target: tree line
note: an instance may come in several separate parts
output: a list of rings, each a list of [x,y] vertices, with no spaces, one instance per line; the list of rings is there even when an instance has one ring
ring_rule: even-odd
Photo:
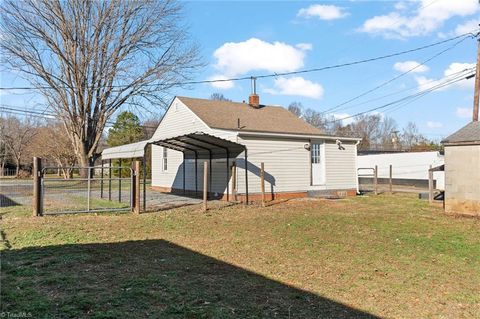
[[[56,167],[59,174],[67,179],[72,177],[73,167],[82,165],[79,161],[71,140],[66,134],[63,122],[46,119],[38,120],[38,118],[10,116],[1,116],[0,121],[0,174],[4,174],[6,168],[13,167],[15,171],[15,177],[25,177],[29,176],[33,156],[42,157],[47,166]],[[124,111],[119,114],[115,122],[106,134],[102,134],[99,144],[99,152],[104,148],[126,144],[150,138],[159,122],[159,119],[149,119],[143,122],[132,112]]]
[[[289,105],[288,110],[311,125],[318,128],[328,134],[351,137],[357,137],[362,138],[357,148],[361,151],[373,150],[386,151],[399,151],[403,150],[412,151],[426,151],[441,150],[441,145],[427,138],[420,132],[418,127],[414,122],[410,122],[401,129],[393,118],[380,114],[365,114],[354,117],[352,123],[344,125],[341,120],[337,119],[332,115],[327,115],[309,108],[304,108],[300,102],[293,102]]]

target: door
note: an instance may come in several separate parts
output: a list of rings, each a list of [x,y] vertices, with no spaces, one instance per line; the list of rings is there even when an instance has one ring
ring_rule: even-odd
[[[311,165],[312,181],[312,185],[321,185],[325,184],[325,170],[324,147],[324,143],[316,143],[311,145]]]

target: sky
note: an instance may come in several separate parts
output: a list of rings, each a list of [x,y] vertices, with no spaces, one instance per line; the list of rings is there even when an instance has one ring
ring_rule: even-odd
[[[191,37],[199,46],[205,66],[193,75],[195,80],[222,79],[297,71],[318,68],[381,56],[424,46],[470,32],[477,32],[480,21],[480,6],[478,0],[366,1],[184,1],[184,15]],[[446,42],[440,45],[394,57],[346,67],[294,75],[257,79],[257,90],[262,104],[287,106],[294,101],[320,112],[332,109],[328,113],[348,124],[352,119],[348,116],[367,111],[471,73],[476,63],[477,43],[473,37]],[[411,121],[416,123],[422,133],[431,139],[438,140],[457,130],[471,120],[474,80],[469,79],[441,88],[405,105],[396,104],[373,111],[395,119],[400,128]],[[248,100],[251,89],[250,80],[199,84],[187,89],[173,89],[171,94],[205,98],[217,92],[234,101]],[[1,92],[0,103],[30,109],[38,109],[39,96]],[[2,72],[1,86],[21,86],[26,83],[16,75]],[[137,114],[146,119],[150,114]]]

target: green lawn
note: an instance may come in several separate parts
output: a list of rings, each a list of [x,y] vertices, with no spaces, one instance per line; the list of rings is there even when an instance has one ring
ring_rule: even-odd
[[[2,254],[1,311],[14,313],[27,312],[35,318],[352,318],[388,317],[393,318],[480,318],[480,219],[445,215],[439,206],[431,206],[412,195],[381,195],[340,200],[292,200],[264,208],[257,206],[234,206],[202,212],[198,205],[162,212],[139,215],[127,214],[54,216],[36,218],[7,214],[2,219],[3,249]]]

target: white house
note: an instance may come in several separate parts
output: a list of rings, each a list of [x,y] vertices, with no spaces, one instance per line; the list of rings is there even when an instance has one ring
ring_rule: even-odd
[[[356,160],[357,146],[359,139],[327,135],[318,129],[306,123],[281,106],[266,106],[258,104],[258,95],[251,95],[249,103],[241,103],[183,97],[175,97],[167,110],[151,140],[107,149],[102,152],[102,159],[143,157],[145,147],[152,146],[152,188],[164,192],[189,193],[202,191],[203,183],[203,166],[205,162],[210,163],[208,195],[218,198],[227,198],[232,196],[232,188],[235,188],[239,200],[258,200],[261,192],[260,179],[261,162],[265,167],[265,188],[269,198],[289,198],[332,194],[340,196],[355,195],[358,187]]]

